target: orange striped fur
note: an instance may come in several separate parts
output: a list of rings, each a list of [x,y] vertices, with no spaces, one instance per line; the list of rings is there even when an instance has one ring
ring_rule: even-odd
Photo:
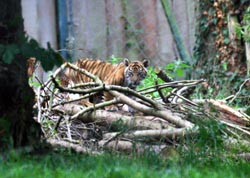
[[[131,62],[127,59],[124,59],[124,61],[118,64],[113,64],[103,61],[99,60],[87,59],[81,59],[73,63],[76,65],[80,68],[82,68],[93,74],[97,76],[106,84],[112,85],[116,85],[128,87],[132,89],[135,89],[146,76],[147,75],[147,71],[148,61],[146,60],[142,61],[144,62],[136,61]],[[68,81],[72,81],[74,84],[90,82],[91,80],[90,78],[83,74],[79,72],[69,68],[67,68],[65,72],[63,77],[66,77]],[[107,102],[107,100],[111,100],[113,97],[107,93],[104,94],[104,98]]]

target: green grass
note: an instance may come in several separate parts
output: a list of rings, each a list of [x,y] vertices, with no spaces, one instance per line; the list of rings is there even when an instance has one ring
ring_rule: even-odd
[[[48,178],[65,177],[73,177],[110,178],[121,178],[125,177],[146,178],[157,177],[161,178],[168,177],[213,177],[213,178],[220,177],[250,177],[250,163],[229,161],[229,162],[221,161],[223,162],[210,162],[200,164],[198,159],[196,163],[190,163],[183,161],[180,157],[180,160],[163,159],[158,156],[150,154],[138,157],[121,155],[107,154],[97,156],[93,156],[81,154],[69,153],[60,153],[50,152],[49,154],[41,155],[19,155],[11,153],[11,154],[0,157],[0,177],[9,178],[16,177],[14,178],[44,177]]]

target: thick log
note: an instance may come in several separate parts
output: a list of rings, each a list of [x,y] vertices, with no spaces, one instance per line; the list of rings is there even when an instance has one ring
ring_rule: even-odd
[[[146,137],[149,138],[155,138],[166,137],[174,139],[174,138],[188,135],[197,133],[197,129],[176,128],[170,128],[172,129],[153,130],[139,130],[127,133],[122,134],[118,132],[108,133],[104,134],[103,137],[107,139],[109,138],[116,137],[118,134],[120,137],[131,138],[131,139],[138,138]]]
[[[47,142],[48,143],[54,147],[62,147],[75,150],[76,152],[83,153],[98,155],[102,153],[100,152],[94,151],[88,148],[84,147],[81,146],[76,144],[64,141],[52,139],[48,139],[46,140]]]
[[[128,126],[129,127],[134,127],[144,129],[158,129],[171,128],[171,126],[166,122],[157,122],[144,119],[142,115],[141,118],[140,118],[133,116],[129,116],[125,115],[115,112],[111,112],[103,110],[98,110],[94,111],[88,112],[81,114],[83,115],[79,115],[77,119],[79,119],[83,121],[84,122],[103,122],[109,125],[120,120],[121,122],[122,120],[123,124]],[[67,114],[72,116],[80,112],[84,109],[86,109],[82,106],[73,104],[65,104],[67,105],[59,106],[55,107],[54,109],[62,110]]]
[[[220,119],[229,120],[239,124],[245,126],[250,123],[249,119],[247,118],[242,114],[238,111],[229,106],[222,102],[215,100],[211,99],[206,101],[211,104],[212,104],[213,108],[217,109],[219,112],[219,117]]]
[[[108,142],[106,141],[108,140],[102,140],[98,142],[99,147],[102,147],[109,150],[114,151],[114,150],[117,151],[129,152],[136,151],[136,153],[140,153],[139,154],[149,150],[154,152],[156,153],[160,153],[165,147],[166,149],[166,145],[147,145],[139,143],[136,143],[131,141],[115,140]]]
[[[156,116],[162,118],[167,121],[174,124],[179,127],[183,127],[190,128],[194,127],[194,124],[188,121],[183,119],[179,116],[175,114],[171,111],[167,109],[163,108],[159,108],[157,109],[150,107],[147,106],[134,101],[134,100],[116,91],[109,91],[112,95],[117,97],[118,99],[119,100],[124,103],[127,104],[135,109],[144,113],[144,114]]]

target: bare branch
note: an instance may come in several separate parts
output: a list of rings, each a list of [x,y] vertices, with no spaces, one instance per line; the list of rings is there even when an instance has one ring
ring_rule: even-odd
[[[153,138],[166,137],[171,138],[175,138],[179,136],[184,136],[197,133],[197,128],[195,129],[177,128],[171,128],[171,129],[153,130],[146,130],[134,131],[127,133],[121,134],[116,132],[110,133],[105,133],[103,137],[107,139],[108,138],[116,136],[118,134],[122,136],[123,137],[132,139],[133,138],[140,138],[144,137]]]

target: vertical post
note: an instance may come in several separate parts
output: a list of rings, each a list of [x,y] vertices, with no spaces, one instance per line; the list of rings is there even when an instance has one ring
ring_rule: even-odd
[[[67,11],[66,0],[57,0],[57,10],[58,24],[59,42],[59,49],[65,49],[66,47],[66,40],[68,35],[67,20]],[[63,57],[66,58],[67,58],[67,51],[64,51],[64,50],[60,52]]]
[[[172,33],[180,56],[182,60],[189,63],[192,62],[191,59],[191,58],[185,47],[179,31],[179,29],[175,19],[172,13],[172,11],[170,7],[169,1],[167,0],[161,0],[162,5],[167,19]]]

